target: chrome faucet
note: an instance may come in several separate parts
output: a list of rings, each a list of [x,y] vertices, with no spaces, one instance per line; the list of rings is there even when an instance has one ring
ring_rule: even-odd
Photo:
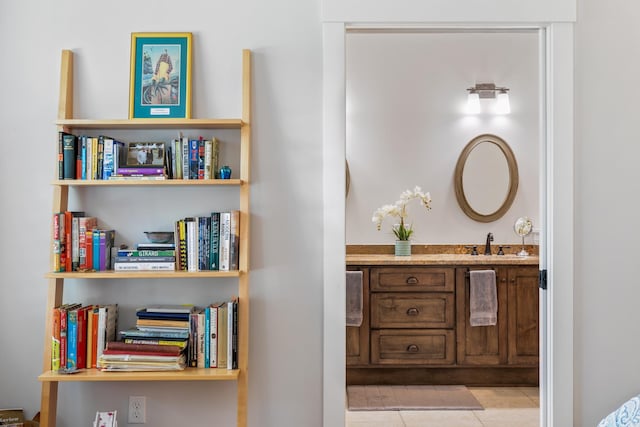
[[[492,254],[491,249],[491,241],[495,240],[494,239],[493,235],[490,231],[487,235],[485,248],[484,253],[484,255],[490,255]]]

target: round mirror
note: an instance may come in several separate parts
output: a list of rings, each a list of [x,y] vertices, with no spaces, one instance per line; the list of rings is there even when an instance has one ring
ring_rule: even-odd
[[[519,256],[527,256],[529,255],[524,246],[525,242],[524,243],[525,236],[531,233],[532,229],[532,222],[530,218],[526,217],[522,217],[517,219],[514,225],[514,229],[516,233],[522,238],[522,246],[521,251],[516,254]]]
[[[507,212],[514,200],[518,186],[518,170],[515,156],[506,142],[495,135],[483,134],[472,139],[463,150],[458,160],[454,175],[456,198],[461,208],[468,217],[480,222],[490,222],[499,219]]]

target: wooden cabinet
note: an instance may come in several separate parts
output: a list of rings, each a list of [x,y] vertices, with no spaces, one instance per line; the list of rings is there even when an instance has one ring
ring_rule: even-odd
[[[250,214],[249,210],[251,117],[251,52],[244,49],[242,59],[242,117],[234,119],[163,119],[97,120],[74,119],[72,107],[73,101],[73,53],[65,49],[62,54],[62,61],[58,130],[72,133],[88,130],[98,132],[116,130],[135,133],[146,132],[156,135],[158,130],[167,130],[174,135],[180,131],[189,130],[236,129],[240,135],[239,155],[240,163],[239,178],[226,180],[215,179],[199,180],[174,179],[161,181],[57,180],[53,181],[53,213],[68,210],[69,189],[73,187],[84,187],[86,192],[101,186],[118,187],[124,194],[129,187],[137,186],[161,188],[168,194],[172,191],[179,191],[179,187],[192,187],[214,192],[219,188],[237,187],[240,223],[239,269],[235,271],[171,271],[117,272],[111,271],[89,272],[51,272],[46,275],[49,284],[46,311],[43,360],[43,373],[37,378],[42,382],[40,426],[45,427],[54,427],[56,423],[58,384],[64,382],[159,381],[181,382],[200,381],[235,381],[237,385],[237,425],[245,427],[247,423],[249,332],[249,240]],[[92,368],[73,375],[65,375],[51,370],[52,309],[63,303],[64,281],[72,279],[152,279],[178,282],[189,279],[208,279],[214,284],[218,278],[236,279],[238,299],[238,369],[188,368],[182,371],[156,372],[102,372]],[[208,304],[211,293],[204,291],[202,304]],[[153,286],[153,281],[140,281],[140,286]],[[118,300],[117,289],[113,289],[114,300]],[[208,397],[202,396],[205,403]]]
[[[513,267],[508,270],[506,275],[508,284],[507,289],[508,324],[508,363],[514,365],[538,365],[539,361],[539,281],[537,268],[525,267]]]
[[[534,265],[480,264],[475,262],[471,265],[426,266],[422,265],[350,265],[349,268],[363,271],[365,307],[363,325],[359,328],[347,328],[347,383],[352,384],[409,384],[538,385],[538,266]],[[495,269],[499,312],[496,325],[471,327],[470,323],[469,284],[469,272],[473,269]]]

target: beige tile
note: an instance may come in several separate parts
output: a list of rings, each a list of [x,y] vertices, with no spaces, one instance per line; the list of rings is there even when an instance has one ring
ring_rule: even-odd
[[[511,427],[515,426],[522,427],[539,427],[539,409],[535,408],[517,409],[500,409],[492,408],[481,411],[474,411],[474,415],[481,421],[483,427]]]
[[[401,415],[406,427],[482,427],[481,422],[474,415],[472,411],[458,411],[448,410],[446,411],[400,411]]]
[[[404,427],[404,424],[400,415],[399,411],[346,411],[346,427],[361,427],[365,426],[378,427]]]
[[[535,402],[529,397],[518,387],[468,387],[471,392],[482,405],[485,409],[490,408],[535,408],[539,406],[539,404]]]

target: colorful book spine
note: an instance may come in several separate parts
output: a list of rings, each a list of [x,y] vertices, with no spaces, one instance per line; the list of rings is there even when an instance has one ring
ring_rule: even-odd
[[[204,343],[204,367],[210,367],[210,338],[209,340],[210,334],[210,312],[209,307],[205,307],[204,310],[204,339],[203,337]]]
[[[141,175],[139,176],[154,175],[164,175],[166,169],[162,168],[154,167],[119,167],[116,171],[117,175],[128,176],[134,176]]]
[[[67,369],[72,369],[77,368],[77,359],[78,337],[78,309],[77,308],[68,311],[67,318],[67,358],[66,365]]]
[[[94,229],[92,233],[92,248],[93,266],[93,270],[100,271],[100,260],[101,256],[100,245],[100,229]]]
[[[67,359],[67,329],[68,331],[67,322],[67,308],[64,306],[60,306],[58,309],[60,313],[60,367],[66,367]]]
[[[199,140],[189,140],[189,179],[198,179],[199,150]]]
[[[187,252],[186,229],[186,223],[184,219],[178,220],[178,227],[179,235],[178,233],[179,263],[179,271],[186,271],[187,269],[188,256]]]
[[[55,307],[52,311],[52,321],[51,354],[51,369],[56,372],[60,367],[60,311],[58,307]]]
[[[96,179],[102,179],[103,177],[104,152],[104,136],[100,136],[96,139],[98,139],[98,146],[96,170]]]
[[[201,368],[205,367],[205,314],[203,309],[199,309],[197,313],[197,367]]]
[[[229,262],[229,270],[234,271],[239,270],[239,256],[240,230],[240,213],[237,209],[231,212],[230,221],[230,239]]]
[[[205,142],[201,136],[198,142],[198,174],[197,178],[201,180],[204,179],[205,169],[205,153],[206,151]]]
[[[227,328],[227,304],[224,302],[218,305],[218,367],[223,368],[227,368]]]
[[[54,272],[64,271],[61,269],[61,242],[60,231],[61,233],[60,224],[60,213],[54,213],[52,220],[52,230],[53,252],[53,259],[52,263]]]
[[[113,138],[108,137],[104,137],[104,149],[103,160],[102,175],[102,179],[108,179],[113,174],[114,170],[114,142]]]
[[[204,179],[213,179],[215,175],[212,169],[212,152],[213,148],[212,144],[212,140],[205,140],[204,167]]]
[[[181,156],[182,162],[182,179],[190,179],[189,155],[190,149],[190,145],[186,136],[182,140],[181,146],[182,152]]]
[[[138,250],[120,249],[116,252],[118,257],[175,257],[177,251],[173,250]]]
[[[211,219],[210,240],[209,261],[210,267],[209,269],[214,271],[219,270],[219,255],[220,233],[220,212],[212,212],[210,218]]]
[[[57,155],[57,175],[60,180],[64,179],[64,156],[63,141],[63,137],[65,133],[62,131],[58,132]]]
[[[90,314],[92,318],[92,322],[90,330],[91,338],[91,355],[90,359],[88,357],[88,364],[90,360],[90,363],[90,368],[96,368],[97,364],[97,358],[98,336],[99,310],[99,305],[93,305],[92,309]]]
[[[210,325],[208,338],[210,342],[209,349],[209,368],[218,368],[217,356],[218,334],[218,309],[217,305],[212,305],[214,306],[209,307],[210,313]]]
[[[76,355],[77,361],[76,365],[78,369],[82,369],[87,367],[87,327],[89,306],[85,306],[77,310],[77,337],[76,341],[77,345]]]
[[[114,264],[114,270],[117,271],[175,271],[175,262],[130,262],[122,263],[118,262]]]
[[[77,140],[75,136],[67,133],[63,133],[62,137],[63,143],[63,179],[76,179],[77,145]]]
[[[197,222],[195,217],[189,217],[185,219],[186,240],[187,258],[187,271],[193,272],[198,271],[198,243]]]
[[[78,270],[86,270],[90,268],[87,257],[87,231],[96,228],[98,224],[96,217],[81,217],[78,219],[79,223],[78,241],[79,251],[79,259]]]
[[[80,174],[80,180],[87,180],[87,137],[83,135],[78,137],[80,142],[78,143],[80,154],[81,161],[80,164],[81,173]]]
[[[230,250],[231,228],[230,230],[231,222],[231,212],[220,212],[220,221],[219,266],[219,271],[229,271],[230,267]]]
[[[176,262],[176,256],[152,256],[148,257],[142,256],[116,256],[113,260],[117,263],[142,262]]]
[[[86,253],[85,270],[93,270],[93,235],[94,229],[87,229],[85,237],[85,249]]]

